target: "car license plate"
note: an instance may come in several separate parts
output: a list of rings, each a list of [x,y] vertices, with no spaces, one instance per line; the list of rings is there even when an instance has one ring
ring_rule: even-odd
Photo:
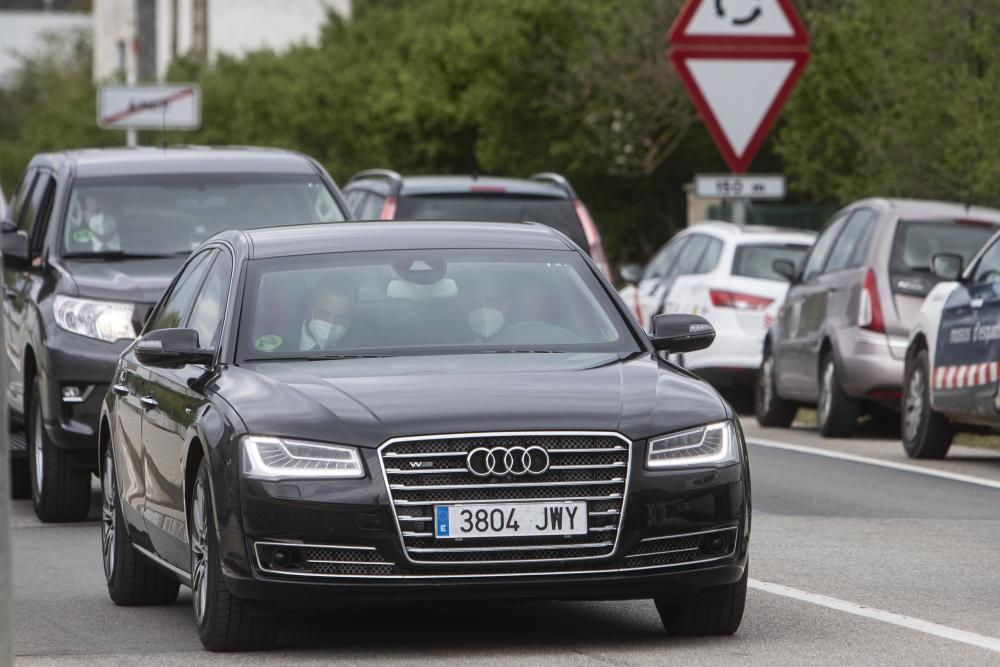
[[[584,534],[588,531],[586,502],[552,503],[475,504],[469,505],[435,505],[435,537],[441,539],[489,537],[517,537],[547,535],[567,535]]]

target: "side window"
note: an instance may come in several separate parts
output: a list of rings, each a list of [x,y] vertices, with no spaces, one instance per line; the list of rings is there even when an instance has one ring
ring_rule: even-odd
[[[679,256],[681,250],[688,239],[686,236],[679,239],[674,240],[665,245],[647,266],[641,279],[646,280],[665,277],[670,274],[672,268]]]
[[[865,258],[874,227],[876,213],[869,209],[860,209],[852,214],[848,220],[830,255],[825,272],[830,272],[853,268],[860,266]]]
[[[183,320],[197,294],[198,290],[211,262],[209,261],[216,251],[210,250],[201,253],[190,261],[174,284],[170,292],[161,303],[148,325],[146,331],[178,327]]]
[[[689,238],[683,252],[675,264],[675,268],[670,275],[688,275],[696,272],[695,269],[702,257],[712,238],[702,234],[693,234]]]
[[[833,221],[820,236],[814,245],[806,262],[802,277],[803,282],[809,281],[822,271],[833,246],[839,235],[847,217],[846,215]]]
[[[10,219],[17,224],[24,208],[36,176],[38,171],[34,169],[29,169],[22,178],[11,200],[10,205],[11,209],[10,214]]]
[[[41,250],[43,243],[46,229],[51,222],[57,187],[57,183],[54,176],[49,176],[45,182],[41,177],[36,187],[36,191],[44,187],[41,195],[40,202],[36,209],[34,222],[29,224],[32,249],[37,252]]]
[[[195,301],[187,326],[198,331],[199,343],[202,347],[213,347],[217,344],[225,311],[233,264],[228,252],[219,252]]]
[[[378,220],[381,216],[384,200],[385,198],[378,194],[374,193],[369,193],[361,208],[357,218],[364,220]]]
[[[49,191],[49,186],[52,182],[51,175],[46,171],[40,171],[34,185],[31,195],[22,211],[17,221],[18,229],[26,231],[30,235],[32,230],[44,207],[46,196]]]
[[[361,202],[364,196],[364,191],[360,190],[351,190],[344,193],[346,203],[351,214],[356,217],[359,210]]]
[[[711,238],[707,247],[702,255],[701,259],[694,271],[695,274],[702,274],[711,272],[717,267],[722,251],[724,245],[722,241],[715,238]]]
[[[1000,282],[1000,242],[995,242],[991,248],[985,252],[975,269],[973,284],[977,284],[989,282]]]

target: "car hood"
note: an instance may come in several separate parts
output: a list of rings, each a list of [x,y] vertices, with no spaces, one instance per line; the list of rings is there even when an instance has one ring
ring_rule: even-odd
[[[482,354],[346,360],[256,363],[224,369],[215,382],[215,391],[238,411],[249,432],[374,447],[392,437],[456,433],[547,430],[616,431],[634,440],[728,417],[728,408],[709,385],[647,354],[625,361],[608,354]]]
[[[147,303],[156,302],[167,288],[174,276],[185,260],[184,256],[166,258],[119,260],[84,259],[80,260],[62,260],[62,267],[70,273],[75,283],[80,297]]]

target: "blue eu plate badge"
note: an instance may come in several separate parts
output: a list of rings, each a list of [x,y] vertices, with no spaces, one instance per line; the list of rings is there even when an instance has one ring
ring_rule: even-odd
[[[449,526],[449,512],[447,506],[436,506],[436,516],[435,520],[436,534],[437,537],[448,537],[450,533]]]

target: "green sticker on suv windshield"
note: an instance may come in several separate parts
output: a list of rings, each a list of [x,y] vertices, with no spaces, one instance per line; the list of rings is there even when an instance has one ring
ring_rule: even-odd
[[[92,236],[90,230],[86,229],[77,229],[72,233],[72,238],[75,243],[83,244],[91,242]]]
[[[255,342],[255,348],[261,351],[270,352],[280,347],[283,341],[282,337],[275,335],[266,335],[258,338]]]

